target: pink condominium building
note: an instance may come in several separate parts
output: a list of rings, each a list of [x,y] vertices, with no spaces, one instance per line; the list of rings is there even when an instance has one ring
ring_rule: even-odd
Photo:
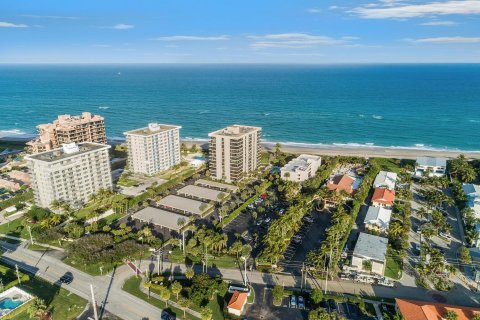
[[[84,112],[81,116],[61,115],[57,117],[59,118],[51,123],[38,125],[39,137],[27,143],[32,153],[36,153],[48,151],[59,148],[64,144],[71,143],[75,143],[90,142],[104,144],[107,142],[104,122],[104,117],[97,115],[93,115],[88,112]]]

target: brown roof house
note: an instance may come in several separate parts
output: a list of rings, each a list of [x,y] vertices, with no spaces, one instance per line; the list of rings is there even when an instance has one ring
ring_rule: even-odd
[[[372,198],[372,206],[390,208],[392,207],[395,200],[395,192],[394,190],[390,190],[386,188],[375,188],[374,191]]]
[[[480,309],[478,308],[465,307],[445,304],[412,300],[400,299],[396,299],[396,310],[402,315],[405,320],[444,320],[448,311],[453,312],[457,314],[459,320],[472,320],[475,314],[480,314]]]
[[[347,194],[351,195],[353,194],[355,190],[354,191],[353,185],[355,181],[355,179],[347,175],[337,175],[331,180],[327,183],[326,187],[330,190],[335,191],[338,193],[344,190]]]
[[[246,292],[235,291],[232,296],[227,306],[228,312],[229,313],[239,316],[241,316],[242,312],[244,311],[245,305],[247,301],[248,293]]]

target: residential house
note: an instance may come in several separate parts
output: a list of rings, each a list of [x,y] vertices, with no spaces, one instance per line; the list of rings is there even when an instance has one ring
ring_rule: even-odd
[[[464,184],[463,183],[462,188],[467,198],[467,205],[469,208],[473,209],[475,213],[475,217],[480,220],[480,187],[479,185],[469,184]]]
[[[339,194],[342,190],[343,191],[350,195],[354,194],[354,185],[355,179],[345,174],[346,175],[338,175],[328,182],[326,186],[329,190],[335,191]]]
[[[386,188],[390,190],[394,190],[395,188],[396,183],[397,179],[397,173],[385,171],[380,171],[377,175],[373,184],[374,189],[375,188]]]
[[[228,312],[228,313],[233,314],[240,317],[244,310],[247,301],[248,295],[248,293],[246,292],[235,291],[232,296],[227,306]]]
[[[416,161],[415,172],[415,177],[423,177],[426,171],[429,171],[429,176],[434,176],[441,177],[445,175],[447,164],[447,158],[439,157],[417,157]]]
[[[287,180],[295,182],[302,182],[311,178],[315,176],[316,171],[317,171],[321,164],[321,157],[319,156],[309,155],[303,154],[298,157],[294,159],[289,162],[280,170],[282,180]]]
[[[393,205],[395,198],[395,191],[384,188],[375,188],[374,191],[372,198],[372,206],[376,206],[380,207],[391,208]]]
[[[385,235],[388,231],[388,229],[392,211],[383,207],[379,207],[369,206],[364,222],[365,227],[367,230],[371,230],[379,232]]]
[[[404,320],[440,320],[445,319],[448,311],[452,311],[457,314],[457,320],[469,320],[473,319],[474,315],[480,313],[480,309],[476,308],[452,305],[440,303],[420,301],[416,300],[402,299],[395,299],[397,312],[401,314]]]
[[[383,237],[373,235],[365,233],[360,233],[353,252],[351,266],[360,271],[370,271],[375,274],[382,275],[384,274],[388,239]]]

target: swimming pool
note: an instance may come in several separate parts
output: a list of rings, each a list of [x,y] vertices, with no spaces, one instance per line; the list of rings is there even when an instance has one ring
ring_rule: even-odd
[[[11,310],[15,309],[19,306],[23,304],[23,301],[19,300],[14,300],[10,298],[8,298],[0,301],[0,309],[7,309]]]

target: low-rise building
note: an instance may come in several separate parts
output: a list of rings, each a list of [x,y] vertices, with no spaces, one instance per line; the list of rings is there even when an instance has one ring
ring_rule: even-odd
[[[339,175],[335,176],[332,180],[328,181],[326,186],[329,190],[336,191],[338,194],[342,191],[346,192],[347,194],[352,195],[355,191],[353,187],[355,180],[355,179],[345,174],[346,175]]]
[[[228,313],[233,314],[240,317],[244,310],[248,297],[248,293],[246,292],[235,291],[229,301],[228,306],[227,304]]]
[[[474,244],[475,247],[480,249],[480,223],[477,223],[475,226],[476,238]]]
[[[287,180],[295,182],[302,182],[311,178],[315,176],[316,172],[321,164],[321,157],[312,155],[303,154],[298,157],[288,162],[285,166],[281,168],[280,172],[282,180]]]
[[[109,157],[109,150],[110,146],[96,143],[84,143],[78,144],[73,143],[69,144],[64,144],[61,148],[28,156],[25,158],[28,162],[30,171],[32,175],[32,188],[34,192],[35,203],[39,206],[45,208],[50,207],[54,200],[68,203],[74,208],[78,208],[89,201],[90,196],[102,189],[107,190],[111,190],[113,188]]]
[[[375,188],[374,191],[372,198],[372,206],[376,206],[381,207],[390,208],[392,207],[395,200],[395,191],[384,188]]]
[[[29,173],[27,172],[22,171],[18,170],[12,170],[7,174],[10,178],[18,181],[24,184],[29,185],[30,185],[31,181],[31,177]]]
[[[435,176],[440,177],[444,176],[446,172],[447,162],[448,158],[438,157],[416,157],[415,174],[416,177],[423,177],[428,170],[430,176]]]
[[[378,207],[370,206],[368,208],[364,223],[366,229],[376,231],[385,234],[387,233],[391,217],[392,210],[382,207]]]
[[[396,189],[395,188],[396,183],[397,179],[397,173],[385,171],[380,171],[377,175],[374,181],[373,186],[375,188],[386,188],[392,190]]]
[[[472,209],[475,213],[475,217],[480,220],[480,187],[479,185],[471,184],[464,184],[463,183],[462,188],[467,198],[467,206]]]
[[[8,177],[0,177],[0,188],[4,188],[7,189],[11,191],[19,191],[22,185],[19,181],[12,179]]]
[[[351,266],[360,271],[365,271],[374,273],[380,275],[384,275],[388,239],[383,237],[373,235],[365,233],[360,233],[353,252]]]
[[[404,320],[438,320],[445,319],[448,311],[454,312],[457,316],[456,320],[472,320],[475,315],[480,313],[480,309],[476,308],[452,305],[440,303],[420,301],[416,300],[402,299],[395,299],[396,305],[396,311],[401,314]]]

